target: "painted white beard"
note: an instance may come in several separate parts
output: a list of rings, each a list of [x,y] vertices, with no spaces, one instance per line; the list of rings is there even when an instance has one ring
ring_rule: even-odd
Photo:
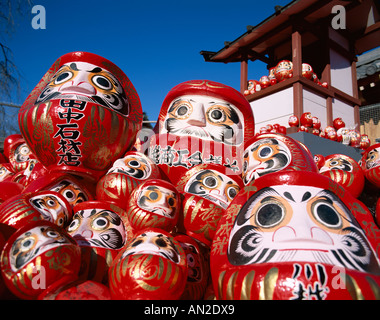
[[[166,119],[163,127],[162,133],[169,133],[181,136],[192,136],[206,140],[220,142],[231,145],[240,145],[243,139],[243,134],[242,129],[236,128],[231,128],[224,126],[219,126],[207,124],[205,127],[201,127],[193,126],[189,125],[182,120],[171,119]]]
[[[247,265],[259,263],[294,262],[312,262],[329,264],[345,268],[367,272],[380,273],[380,267],[376,257],[364,233],[350,214],[347,208],[329,191],[313,187],[293,186],[283,185],[265,188],[258,192],[252,197],[253,201],[248,200],[247,207],[237,216],[230,236],[228,254],[229,261],[235,265]],[[282,212],[282,221],[289,219],[285,224],[268,224],[268,228],[257,223],[260,211],[265,205],[260,206],[262,202],[270,204],[280,200],[284,202],[286,196],[289,208]],[[316,224],[311,217],[317,213],[308,211],[314,206],[314,210],[328,206],[326,198],[334,201],[334,205],[342,211],[334,213],[330,206],[331,211],[321,211],[319,219],[326,217],[334,228],[330,229]],[[274,207],[268,207],[265,214],[269,216],[275,214],[280,218],[280,211]],[[339,219],[345,222],[345,226],[337,224]]]

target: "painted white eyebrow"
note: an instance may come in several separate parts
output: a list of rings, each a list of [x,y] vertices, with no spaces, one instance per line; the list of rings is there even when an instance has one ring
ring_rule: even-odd
[[[210,105],[217,104],[221,105],[225,105],[231,108],[231,104],[226,102],[216,102],[213,101],[208,103]]]

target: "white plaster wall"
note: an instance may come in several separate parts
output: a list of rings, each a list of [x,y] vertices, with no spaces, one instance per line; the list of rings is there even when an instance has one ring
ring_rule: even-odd
[[[350,105],[338,99],[334,98],[333,101],[333,119],[340,117],[341,117],[344,122],[345,122],[346,126],[350,128],[354,128],[355,127],[354,114],[354,108]]]
[[[310,91],[304,88],[303,93],[303,106],[304,112],[309,112],[314,116],[318,117],[321,122],[321,127],[323,128],[327,126],[327,117],[326,102],[326,98],[325,98]]]
[[[293,88],[291,87],[281,91],[262,98],[254,101],[250,103],[254,114],[255,120],[255,132],[259,132],[260,128],[265,126],[268,124],[275,124],[277,123],[286,127],[289,127],[288,122],[289,116],[293,114]]]
[[[330,48],[330,55],[331,77],[331,85],[344,92],[352,96],[353,94],[352,74],[351,69],[351,65],[350,61],[335,51]]]

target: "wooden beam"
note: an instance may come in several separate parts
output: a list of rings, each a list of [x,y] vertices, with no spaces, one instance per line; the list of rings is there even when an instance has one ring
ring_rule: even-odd
[[[299,31],[296,30],[292,32],[292,52],[293,72],[293,76],[298,76],[302,74],[302,44],[301,35]]]
[[[352,90],[353,94],[352,94],[354,98],[359,98],[358,86],[357,75],[356,65],[356,61],[352,61],[351,64],[352,82]]]
[[[326,100],[326,118],[327,126],[333,126],[333,110],[332,97],[327,97]]]
[[[360,114],[359,105],[355,105],[354,108],[354,116],[355,130],[360,131]]]
[[[329,40],[328,42],[329,36],[329,28],[325,26],[324,27],[324,34],[321,38],[325,40],[322,43],[322,60],[325,65],[324,69],[322,71],[321,78],[321,82],[326,82],[330,88],[331,84],[331,66],[330,55]]]
[[[303,87],[301,83],[299,82],[295,82],[293,85],[293,107],[294,115],[298,117],[299,120],[300,118],[303,113]]]
[[[240,91],[243,95],[244,93],[244,91],[247,90],[248,84],[248,62],[247,60],[243,60],[240,64]]]
[[[293,73],[293,77],[298,77],[302,75],[302,44],[301,35],[299,31],[295,29],[293,29],[291,40],[292,42],[292,51]],[[303,85],[299,82],[293,83],[293,109],[294,115],[300,119],[303,112]]]
[[[247,55],[251,58],[249,59],[253,61],[255,60],[259,60],[267,64],[268,64],[272,61],[270,59],[263,54],[257,52],[251,49],[250,48],[247,52]]]

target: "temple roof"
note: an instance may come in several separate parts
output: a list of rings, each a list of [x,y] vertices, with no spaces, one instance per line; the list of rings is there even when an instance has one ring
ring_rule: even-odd
[[[356,0],[350,1],[328,0],[294,0],[283,7],[276,6],[273,14],[255,26],[247,26],[247,31],[233,41],[226,41],[221,49],[217,52],[211,51],[200,51],[206,62],[222,62],[226,63],[247,60],[260,60],[268,64],[274,59],[278,59],[278,57],[272,57],[274,48],[282,46],[287,46],[287,42],[291,41],[291,34],[296,29],[302,33],[302,45],[306,46],[316,41],[323,36],[326,26],[331,25],[331,21],[337,13],[337,11],[333,11],[333,7],[339,5],[344,7],[345,11],[345,29],[336,30],[349,38],[354,47],[355,54],[359,55],[369,50],[380,46],[380,6],[379,1],[371,0]]]

